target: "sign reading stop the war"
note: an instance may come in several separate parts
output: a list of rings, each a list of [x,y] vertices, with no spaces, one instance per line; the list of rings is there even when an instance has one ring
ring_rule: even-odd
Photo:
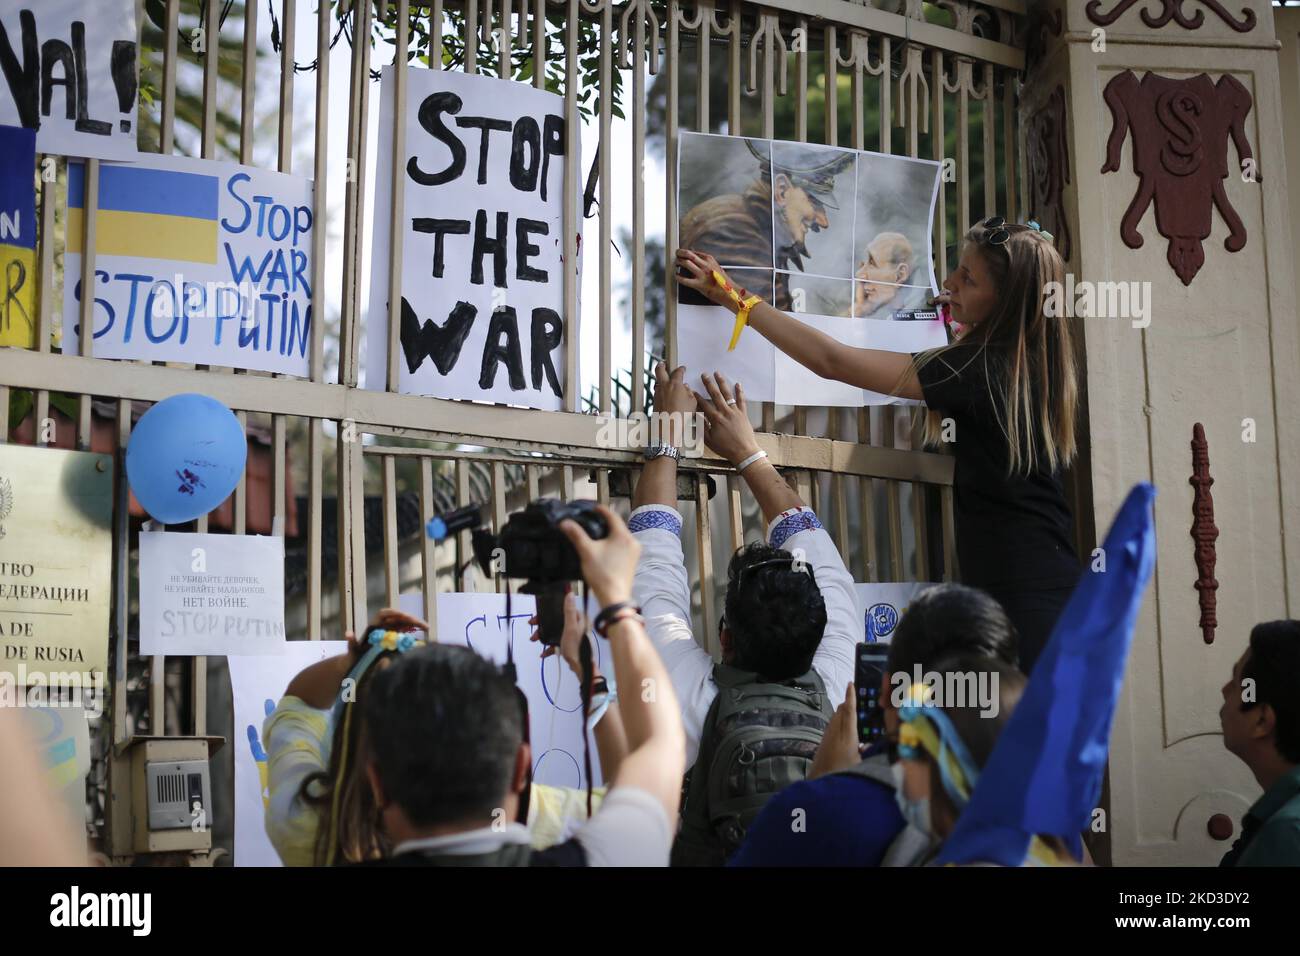
[[[447,71],[409,70],[406,76],[405,155],[402,178],[399,391],[455,399],[474,399],[552,410],[563,407],[565,335],[576,334],[576,317],[563,314],[564,172],[566,140],[562,97],[520,83]],[[371,307],[368,319],[367,385],[381,390],[387,387],[391,184],[382,172],[376,188]],[[392,146],[394,66],[384,69],[379,144]]]

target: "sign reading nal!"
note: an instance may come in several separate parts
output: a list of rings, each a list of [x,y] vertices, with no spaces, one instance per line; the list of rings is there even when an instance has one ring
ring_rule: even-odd
[[[35,131],[37,152],[118,160],[134,159],[137,153],[135,128],[138,61],[138,47],[134,0],[43,0],[39,3],[7,0],[0,7],[0,124],[23,127]]]

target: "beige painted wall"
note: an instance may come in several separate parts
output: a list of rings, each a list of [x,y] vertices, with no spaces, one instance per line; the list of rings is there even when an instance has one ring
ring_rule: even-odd
[[[1072,182],[1065,197],[1076,244],[1070,267],[1079,280],[1151,282],[1152,319],[1144,331],[1121,318],[1085,318],[1092,511],[1099,540],[1131,485],[1146,479],[1157,485],[1158,562],[1134,642],[1112,741],[1109,823],[1114,864],[1215,864],[1231,843],[1211,840],[1205,826],[1211,814],[1224,813],[1238,821],[1260,790],[1243,765],[1223,749],[1219,726],[1220,691],[1255,622],[1298,615],[1300,595],[1300,432],[1295,257],[1290,223],[1278,50],[1270,5],[1264,0],[1239,0],[1230,10],[1253,9],[1259,21],[1250,33],[1235,33],[1207,9],[1203,27],[1193,32],[1173,23],[1154,31],[1140,21],[1141,3],[1106,30],[1101,51],[1084,3],[1066,3],[1063,35],[1049,42],[1052,51],[1028,79],[1024,105],[1031,110],[1060,82],[1066,86]],[[1112,118],[1102,93],[1111,78],[1128,69],[1174,77],[1231,72],[1254,97],[1245,127],[1263,178],[1256,184],[1230,172],[1224,190],[1247,228],[1247,245],[1237,254],[1223,249],[1228,227],[1216,210],[1201,272],[1185,287],[1166,261],[1167,241],[1156,229],[1154,204],[1138,224],[1145,244],[1132,250],[1120,238],[1120,221],[1139,185],[1132,168],[1132,135],[1127,135],[1118,172],[1101,175]],[[1217,527],[1218,635],[1207,647],[1200,632],[1192,536],[1191,434],[1194,422],[1203,423],[1208,439]],[[1243,441],[1243,421],[1254,420],[1256,441]],[[1284,109],[1300,110],[1293,81]],[[1229,170],[1241,159],[1228,142]]]

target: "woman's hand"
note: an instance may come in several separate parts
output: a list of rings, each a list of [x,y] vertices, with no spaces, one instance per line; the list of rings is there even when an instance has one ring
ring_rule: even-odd
[[[540,655],[544,659],[558,653],[580,680],[582,672],[580,652],[582,642],[588,639],[584,616],[577,595],[571,592],[565,597],[564,608],[564,628],[560,644],[545,646]],[[592,677],[598,676],[599,672],[593,656],[592,667]],[[533,641],[540,641],[540,632],[535,630],[529,638]],[[539,619],[535,616],[529,619],[529,624],[536,627]]]
[[[651,435],[657,435],[657,440],[678,447],[682,446],[685,440],[687,418],[698,414],[696,394],[685,382],[686,366],[680,366],[669,373],[665,363],[659,361],[654,368],[655,382],[654,405],[658,428]],[[699,429],[693,429],[693,434],[698,434]]]
[[[427,632],[430,626],[424,621],[393,608],[384,608],[369,624],[359,640],[351,629],[345,633],[348,651],[308,666],[291,680],[284,696],[295,696],[311,707],[324,710],[332,706],[339,693],[340,686],[351,670],[370,647],[368,636],[376,628],[401,632],[420,630]]]
[[[345,633],[349,652],[354,657],[360,657],[369,647],[369,634],[376,629],[387,631],[408,632],[418,630],[428,632],[430,626],[425,621],[394,608],[383,608],[367,626],[360,640],[351,629]]]
[[[697,395],[699,409],[706,418],[705,443],[710,449],[727,460],[734,466],[759,450],[748,414],[743,390],[738,382],[735,386],[733,395],[731,385],[719,371],[713,375],[702,375],[701,379],[708,393],[708,397]]]
[[[738,306],[724,287],[719,285],[713,278],[713,272],[718,272],[729,285],[730,280],[712,255],[701,253],[686,249],[678,249],[676,254],[677,276],[678,282],[698,292],[715,304],[725,307],[734,312],[738,310]],[[736,288],[742,299],[748,296],[745,290]]]
[[[632,582],[640,552],[640,546],[622,519],[604,505],[596,505],[596,511],[606,520],[609,531],[604,539],[591,539],[577,523],[569,518],[559,523],[559,529],[572,543],[579,557],[584,579],[595,594],[602,607],[630,600],[632,595]]]

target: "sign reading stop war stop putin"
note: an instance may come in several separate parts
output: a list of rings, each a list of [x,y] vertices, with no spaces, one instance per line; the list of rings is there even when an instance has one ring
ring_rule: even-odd
[[[403,181],[398,391],[454,399],[474,399],[552,410],[563,407],[565,320],[563,305],[563,253],[565,133],[562,98],[521,83],[446,71],[407,70]],[[368,321],[367,387],[385,389],[387,378],[391,186],[383,157],[376,189],[371,305]],[[381,148],[392,143],[394,67],[384,70],[379,137]]]
[[[92,355],[97,357],[205,364],[308,376],[313,303],[311,283],[312,181],[235,163],[143,154],[132,164],[101,164],[96,204]],[[86,193],[85,164],[69,163],[67,253],[64,271],[64,351],[79,350],[82,250]]]

